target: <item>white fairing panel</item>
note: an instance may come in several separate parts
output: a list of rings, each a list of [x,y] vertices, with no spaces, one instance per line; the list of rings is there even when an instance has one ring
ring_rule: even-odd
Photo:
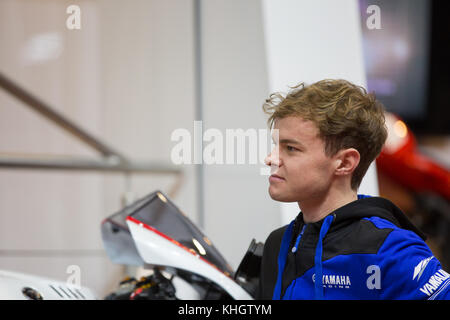
[[[221,287],[232,297],[237,300],[240,299],[251,300],[252,298],[245,290],[232,279],[226,275],[210,263],[209,263],[198,254],[190,251],[175,241],[156,232],[144,224],[132,219],[127,219],[127,224],[136,245],[138,251],[143,260],[147,263],[153,265],[162,265],[181,269],[189,271],[205,277]]]
[[[36,276],[8,271],[0,270],[0,300],[30,300],[30,294],[27,295],[27,292],[32,293],[44,300],[95,300],[97,299],[95,295],[90,289],[63,282]]]

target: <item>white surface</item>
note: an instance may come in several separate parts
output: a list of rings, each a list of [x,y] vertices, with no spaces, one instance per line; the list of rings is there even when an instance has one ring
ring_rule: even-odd
[[[194,255],[188,252],[184,249],[145,227],[127,219],[127,224],[134,240],[138,251],[144,261],[149,264],[166,266],[178,268],[193,272],[209,279],[224,289],[235,299],[252,299],[250,295],[240,286],[234,281],[218,270],[207,263],[201,260],[199,255]]]
[[[94,293],[89,288],[76,286],[72,284],[41,277],[15,272],[0,270],[0,300],[30,300],[22,294],[22,290],[25,286],[38,291],[44,300],[92,300],[97,299]],[[59,294],[53,289],[50,287],[53,286],[59,293]]]
[[[284,91],[290,86],[303,82],[310,83],[327,78],[342,78],[363,86],[366,85],[363,56],[362,51],[361,32],[357,0],[314,0],[263,0],[263,12],[267,62],[269,75],[269,90]]]
[[[261,3],[261,0],[201,0],[202,18],[203,90],[204,112],[203,116],[204,132],[210,128],[217,128],[225,136],[227,129],[266,129],[267,118],[262,109],[262,104],[268,94]],[[232,267],[236,269],[244,256],[252,238],[264,242],[271,231],[279,227],[280,219],[278,204],[271,199],[268,193],[268,177],[260,175],[260,168],[265,167],[264,163],[252,164],[243,164],[205,165],[204,186],[205,232]],[[247,149],[246,158],[250,157]]]
[[[179,277],[175,276],[174,276],[172,280],[172,284],[174,285],[176,292],[175,294],[178,299],[183,300],[200,300],[201,298],[200,293],[192,287],[193,286],[186,281]]]

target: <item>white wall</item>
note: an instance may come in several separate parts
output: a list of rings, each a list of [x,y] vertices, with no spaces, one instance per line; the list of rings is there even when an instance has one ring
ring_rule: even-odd
[[[210,0],[202,2],[202,10],[204,101],[204,129],[217,128],[225,135],[225,129],[266,129],[266,117],[262,110],[262,105],[268,94],[267,72],[265,54],[261,2],[256,0],[245,1],[235,0]],[[212,240],[234,268],[237,268],[247,249],[252,238],[264,242],[270,231],[281,224],[278,206],[268,195],[268,177],[260,174],[261,164],[246,164],[205,165],[205,229]]]

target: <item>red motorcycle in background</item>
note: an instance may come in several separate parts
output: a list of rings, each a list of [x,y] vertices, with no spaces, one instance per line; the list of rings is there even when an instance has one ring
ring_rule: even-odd
[[[441,249],[442,253],[441,261],[448,270],[450,266],[450,171],[446,168],[422,153],[419,149],[415,136],[402,119],[391,113],[386,113],[386,124],[388,131],[388,137],[385,145],[376,161],[378,171],[383,174],[410,192],[415,203],[415,212],[410,212],[411,216],[419,212],[424,218],[419,220],[421,225],[417,226],[434,238]]]

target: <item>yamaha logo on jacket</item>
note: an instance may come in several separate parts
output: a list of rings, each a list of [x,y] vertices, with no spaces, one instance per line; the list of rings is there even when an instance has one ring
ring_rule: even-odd
[[[301,212],[289,225],[273,231],[265,242],[261,268],[259,298],[264,299],[365,299],[450,299],[450,275],[442,269],[441,265],[424,241],[425,237],[391,201],[378,197],[357,196],[359,199],[340,208],[320,221],[314,223],[304,224]]]

